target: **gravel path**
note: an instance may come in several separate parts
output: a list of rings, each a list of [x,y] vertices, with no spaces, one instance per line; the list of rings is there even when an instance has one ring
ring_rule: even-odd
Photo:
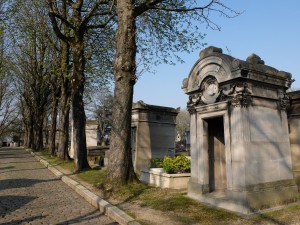
[[[50,171],[42,166],[39,162],[27,152],[20,148],[0,148],[0,224],[12,225],[15,224],[88,224],[115,225],[115,222],[99,212],[100,211],[88,203],[80,196],[65,184],[54,176]]]

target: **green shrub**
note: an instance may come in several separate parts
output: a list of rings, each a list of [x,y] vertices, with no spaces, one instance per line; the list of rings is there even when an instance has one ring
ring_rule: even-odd
[[[174,158],[168,157],[170,156],[165,156],[162,163],[162,166],[164,170],[164,172],[171,174],[176,173],[183,173],[190,172],[190,160],[184,156],[177,156]]]
[[[174,161],[173,158],[169,157],[170,156],[165,156],[162,163],[163,167],[165,173],[169,173],[170,174],[175,173]]]
[[[151,159],[151,163],[150,168],[163,168],[165,173],[171,174],[178,173],[183,173],[190,172],[190,159],[182,155],[178,156],[174,157],[176,158],[169,157],[171,156],[166,156],[162,159],[155,158]]]
[[[173,159],[173,163],[175,170],[175,172],[180,173],[190,172],[190,163],[191,165],[190,159],[189,159],[186,157],[182,155],[178,156],[177,156]]]
[[[152,158],[150,162],[151,163],[150,168],[162,168],[163,167],[162,163],[163,159],[157,158]]]

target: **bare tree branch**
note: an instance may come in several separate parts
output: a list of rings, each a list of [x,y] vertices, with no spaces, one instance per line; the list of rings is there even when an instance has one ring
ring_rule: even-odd
[[[68,42],[72,39],[71,38],[64,35],[61,31],[59,27],[56,19],[56,15],[58,15],[59,14],[55,14],[54,9],[53,0],[48,0],[49,10],[49,15],[53,28],[54,31],[58,37],[59,38],[64,41],[67,42]],[[65,19],[62,21],[66,21]]]
[[[104,15],[108,15],[112,13],[109,11],[108,11],[101,13],[96,13],[96,12],[98,9],[100,5],[105,5],[109,3],[109,0],[98,0],[93,6],[88,13],[83,19],[82,23],[85,27],[86,26],[92,17],[95,16],[99,15],[100,16]]]
[[[115,16],[116,15],[113,15],[107,19],[108,20],[101,24],[98,24],[86,26],[86,29],[94,29],[105,28],[108,24],[111,20],[112,21]]]

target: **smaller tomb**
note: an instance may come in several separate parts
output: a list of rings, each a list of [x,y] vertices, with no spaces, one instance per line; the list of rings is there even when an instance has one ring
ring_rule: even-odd
[[[137,101],[139,102],[133,104],[132,111],[132,153],[135,172],[139,175],[141,170],[145,170],[149,168],[152,158],[162,158],[165,156],[175,156],[176,118],[178,111],[173,108],[159,106],[149,105],[141,101]]]
[[[148,105],[141,101],[133,104],[132,111],[132,115],[131,134],[132,138],[131,142],[133,162],[135,171],[139,176],[141,171],[149,168],[152,158],[162,158],[165,156],[174,156],[175,154],[176,117],[178,113],[176,109],[167,107]],[[103,147],[99,146],[98,129],[97,121],[93,120],[88,120],[86,123],[86,139],[89,161],[94,161],[100,155],[104,156],[104,165],[106,165],[106,158],[109,153],[108,147]],[[73,132],[71,132],[71,146],[69,152],[70,157],[74,158],[73,140],[72,138]]]
[[[98,122],[95,120],[87,120],[86,122],[86,126],[85,130],[86,134],[86,139],[87,147],[93,147],[98,146],[100,145],[99,140],[99,135]]]
[[[193,67],[188,77],[183,82],[183,89],[189,97],[188,108],[191,115],[190,135],[191,139],[191,177],[188,187],[188,196],[200,201],[243,214],[248,214],[265,209],[297,201],[297,186],[293,176],[287,112],[288,107],[290,102],[286,92],[292,82],[291,74],[276,69],[266,65],[260,57],[254,54],[250,55],[245,62],[222,53],[222,49],[214,47],[209,47],[200,52],[200,58]]]

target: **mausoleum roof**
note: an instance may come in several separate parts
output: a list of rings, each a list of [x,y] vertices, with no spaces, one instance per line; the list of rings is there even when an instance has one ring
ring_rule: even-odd
[[[147,104],[140,100],[141,101],[139,101],[135,103],[133,103],[132,110],[142,110],[157,111],[161,111],[174,113],[178,113],[178,110],[174,108],[162,106],[153,105]]]
[[[231,56],[223,53],[222,49],[212,46],[211,46],[201,51],[199,60],[195,63],[190,72],[188,78],[184,79],[182,87],[186,93],[192,93],[196,91],[200,88],[202,81],[209,76],[211,76],[215,78],[219,84],[234,79],[240,78],[259,81],[260,82],[269,83],[275,85],[282,86],[288,89],[293,81],[290,73],[284,71],[280,71],[270,66],[266,65],[264,61],[257,55],[253,53],[245,60],[238,59]]]

